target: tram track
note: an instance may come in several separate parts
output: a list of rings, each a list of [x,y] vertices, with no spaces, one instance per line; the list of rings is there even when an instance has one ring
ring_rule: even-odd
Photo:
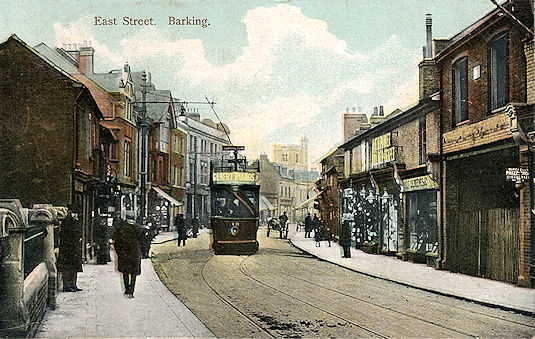
[[[362,302],[382,309],[391,312],[441,328],[464,336],[476,338],[477,336],[442,325],[435,322],[402,312],[370,301],[347,294],[301,278],[299,278],[281,271],[277,273],[305,282],[319,288],[325,289],[348,298]],[[354,325],[376,335],[380,336],[384,338],[388,338],[388,336],[383,335],[373,330],[356,323],[339,315],[333,313],[318,306],[312,304],[286,292],[274,287],[267,283],[255,278],[250,274],[245,271],[243,265],[248,258],[247,258],[240,263],[240,271],[249,278],[257,282],[278,292],[307,304],[315,308]],[[255,262],[257,261],[251,261],[262,266],[268,266]]]
[[[263,264],[255,260],[249,260],[249,262],[252,262],[260,266],[265,267],[278,273],[289,277],[312,285],[321,288],[325,289],[337,294],[356,300],[390,311],[418,320],[424,321],[430,323],[434,324],[428,320],[424,319],[420,317],[408,314],[370,301],[362,298],[359,298],[353,295],[346,293],[340,291],[314,282],[279,270],[275,269],[269,265]],[[527,327],[530,328],[535,328],[535,322],[533,325],[508,319],[506,319],[488,314],[487,313],[479,312],[454,305],[450,305],[449,307],[468,312],[476,314],[490,319],[503,321],[503,322]],[[394,291],[393,293],[397,294],[399,296],[403,296],[403,295]],[[423,298],[413,297],[418,299],[423,301]],[[442,325],[436,324],[439,326],[443,327]],[[451,329],[455,331],[457,330]]]
[[[353,321],[349,319],[343,317],[323,308],[313,304],[296,296],[281,290],[257,279],[253,277],[249,273],[245,272],[243,265],[249,257],[247,257],[240,263],[239,268],[242,273],[243,274],[250,279],[260,284],[270,288],[277,292],[289,297],[314,308],[320,311],[330,315],[340,320],[344,321],[365,331],[377,336],[381,338],[389,338],[389,336],[385,335]]]
[[[267,268],[276,272],[307,283],[330,290],[330,291],[338,293],[348,297],[363,301],[364,302],[374,304],[365,299],[361,299],[349,294],[341,292],[305,279],[284,272],[276,269],[269,265],[261,263],[255,260],[251,261],[259,265]],[[521,322],[503,318],[486,313],[468,309],[455,305],[449,305],[449,307],[462,311],[469,312],[475,314],[495,320],[499,320],[508,323],[517,325],[524,326],[531,328],[535,328],[535,322],[532,324],[528,324]],[[397,292],[394,290],[390,292],[404,298],[404,294]],[[417,296],[411,297],[423,301],[426,299]],[[302,256],[307,258],[309,257],[308,253]],[[522,314],[518,312],[510,311],[509,312],[520,314]],[[311,259],[316,257],[310,255]],[[499,307],[495,307],[497,308],[492,309],[499,309]],[[284,255],[282,254],[275,254],[278,255]],[[488,306],[482,306],[483,307],[490,307]],[[356,272],[351,270],[350,270],[352,272]]]
[[[279,338],[270,333],[270,331],[265,328],[254,319],[241,310],[240,308],[221,295],[208,281],[205,274],[205,270],[208,264],[215,256],[211,256],[204,264],[201,269],[201,276],[204,282],[209,289],[217,296],[219,300],[233,309],[243,317],[248,320],[248,322],[260,330],[271,338]],[[248,256],[244,259],[246,259],[250,256]]]

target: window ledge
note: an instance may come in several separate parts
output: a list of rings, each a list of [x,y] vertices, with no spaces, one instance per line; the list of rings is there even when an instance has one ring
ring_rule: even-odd
[[[463,121],[462,121],[458,123],[456,123],[456,127],[459,127],[470,123],[470,120],[468,119]]]
[[[489,112],[489,115],[493,115],[505,112],[506,107],[504,104],[504,106],[494,109]]]

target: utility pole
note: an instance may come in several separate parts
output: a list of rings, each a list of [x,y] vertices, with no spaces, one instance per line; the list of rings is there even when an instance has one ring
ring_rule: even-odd
[[[141,131],[141,160],[140,177],[141,183],[140,187],[141,191],[141,215],[144,221],[147,217],[147,190],[146,186],[147,178],[147,161],[148,157],[147,152],[147,134],[148,126],[147,122],[146,91],[146,82],[147,76],[144,70],[142,76],[142,106],[140,123]]]

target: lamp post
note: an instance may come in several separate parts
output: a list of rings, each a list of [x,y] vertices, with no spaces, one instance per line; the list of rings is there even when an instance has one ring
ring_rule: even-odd
[[[142,77],[142,83],[141,87],[142,93],[142,99],[141,116],[139,120],[140,125],[141,129],[141,152],[140,185],[141,195],[140,210],[141,208],[140,214],[145,221],[147,216],[146,214],[147,210],[146,204],[147,196],[146,188],[147,176],[147,135],[148,125],[146,111],[146,92],[147,94],[146,86],[147,74],[143,70]]]

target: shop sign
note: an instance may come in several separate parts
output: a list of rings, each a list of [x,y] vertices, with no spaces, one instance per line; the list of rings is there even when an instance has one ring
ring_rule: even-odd
[[[255,184],[257,180],[257,173],[253,172],[213,172],[212,177],[214,184]]]
[[[507,181],[520,182],[529,181],[529,173],[528,169],[522,168],[507,168],[506,171],[506,179]]]
[[[391,137],[391,133],[387,133],[372,139],[371,150],[371,164],[372,166],[390,162],[395,160],[395,147],[392,146]]]
[[[438,184],[428,175],[424,175],[426,176],[417,177],[403,180],[403,191],[406,192],[419,190],[434,189],[438,188]]]

